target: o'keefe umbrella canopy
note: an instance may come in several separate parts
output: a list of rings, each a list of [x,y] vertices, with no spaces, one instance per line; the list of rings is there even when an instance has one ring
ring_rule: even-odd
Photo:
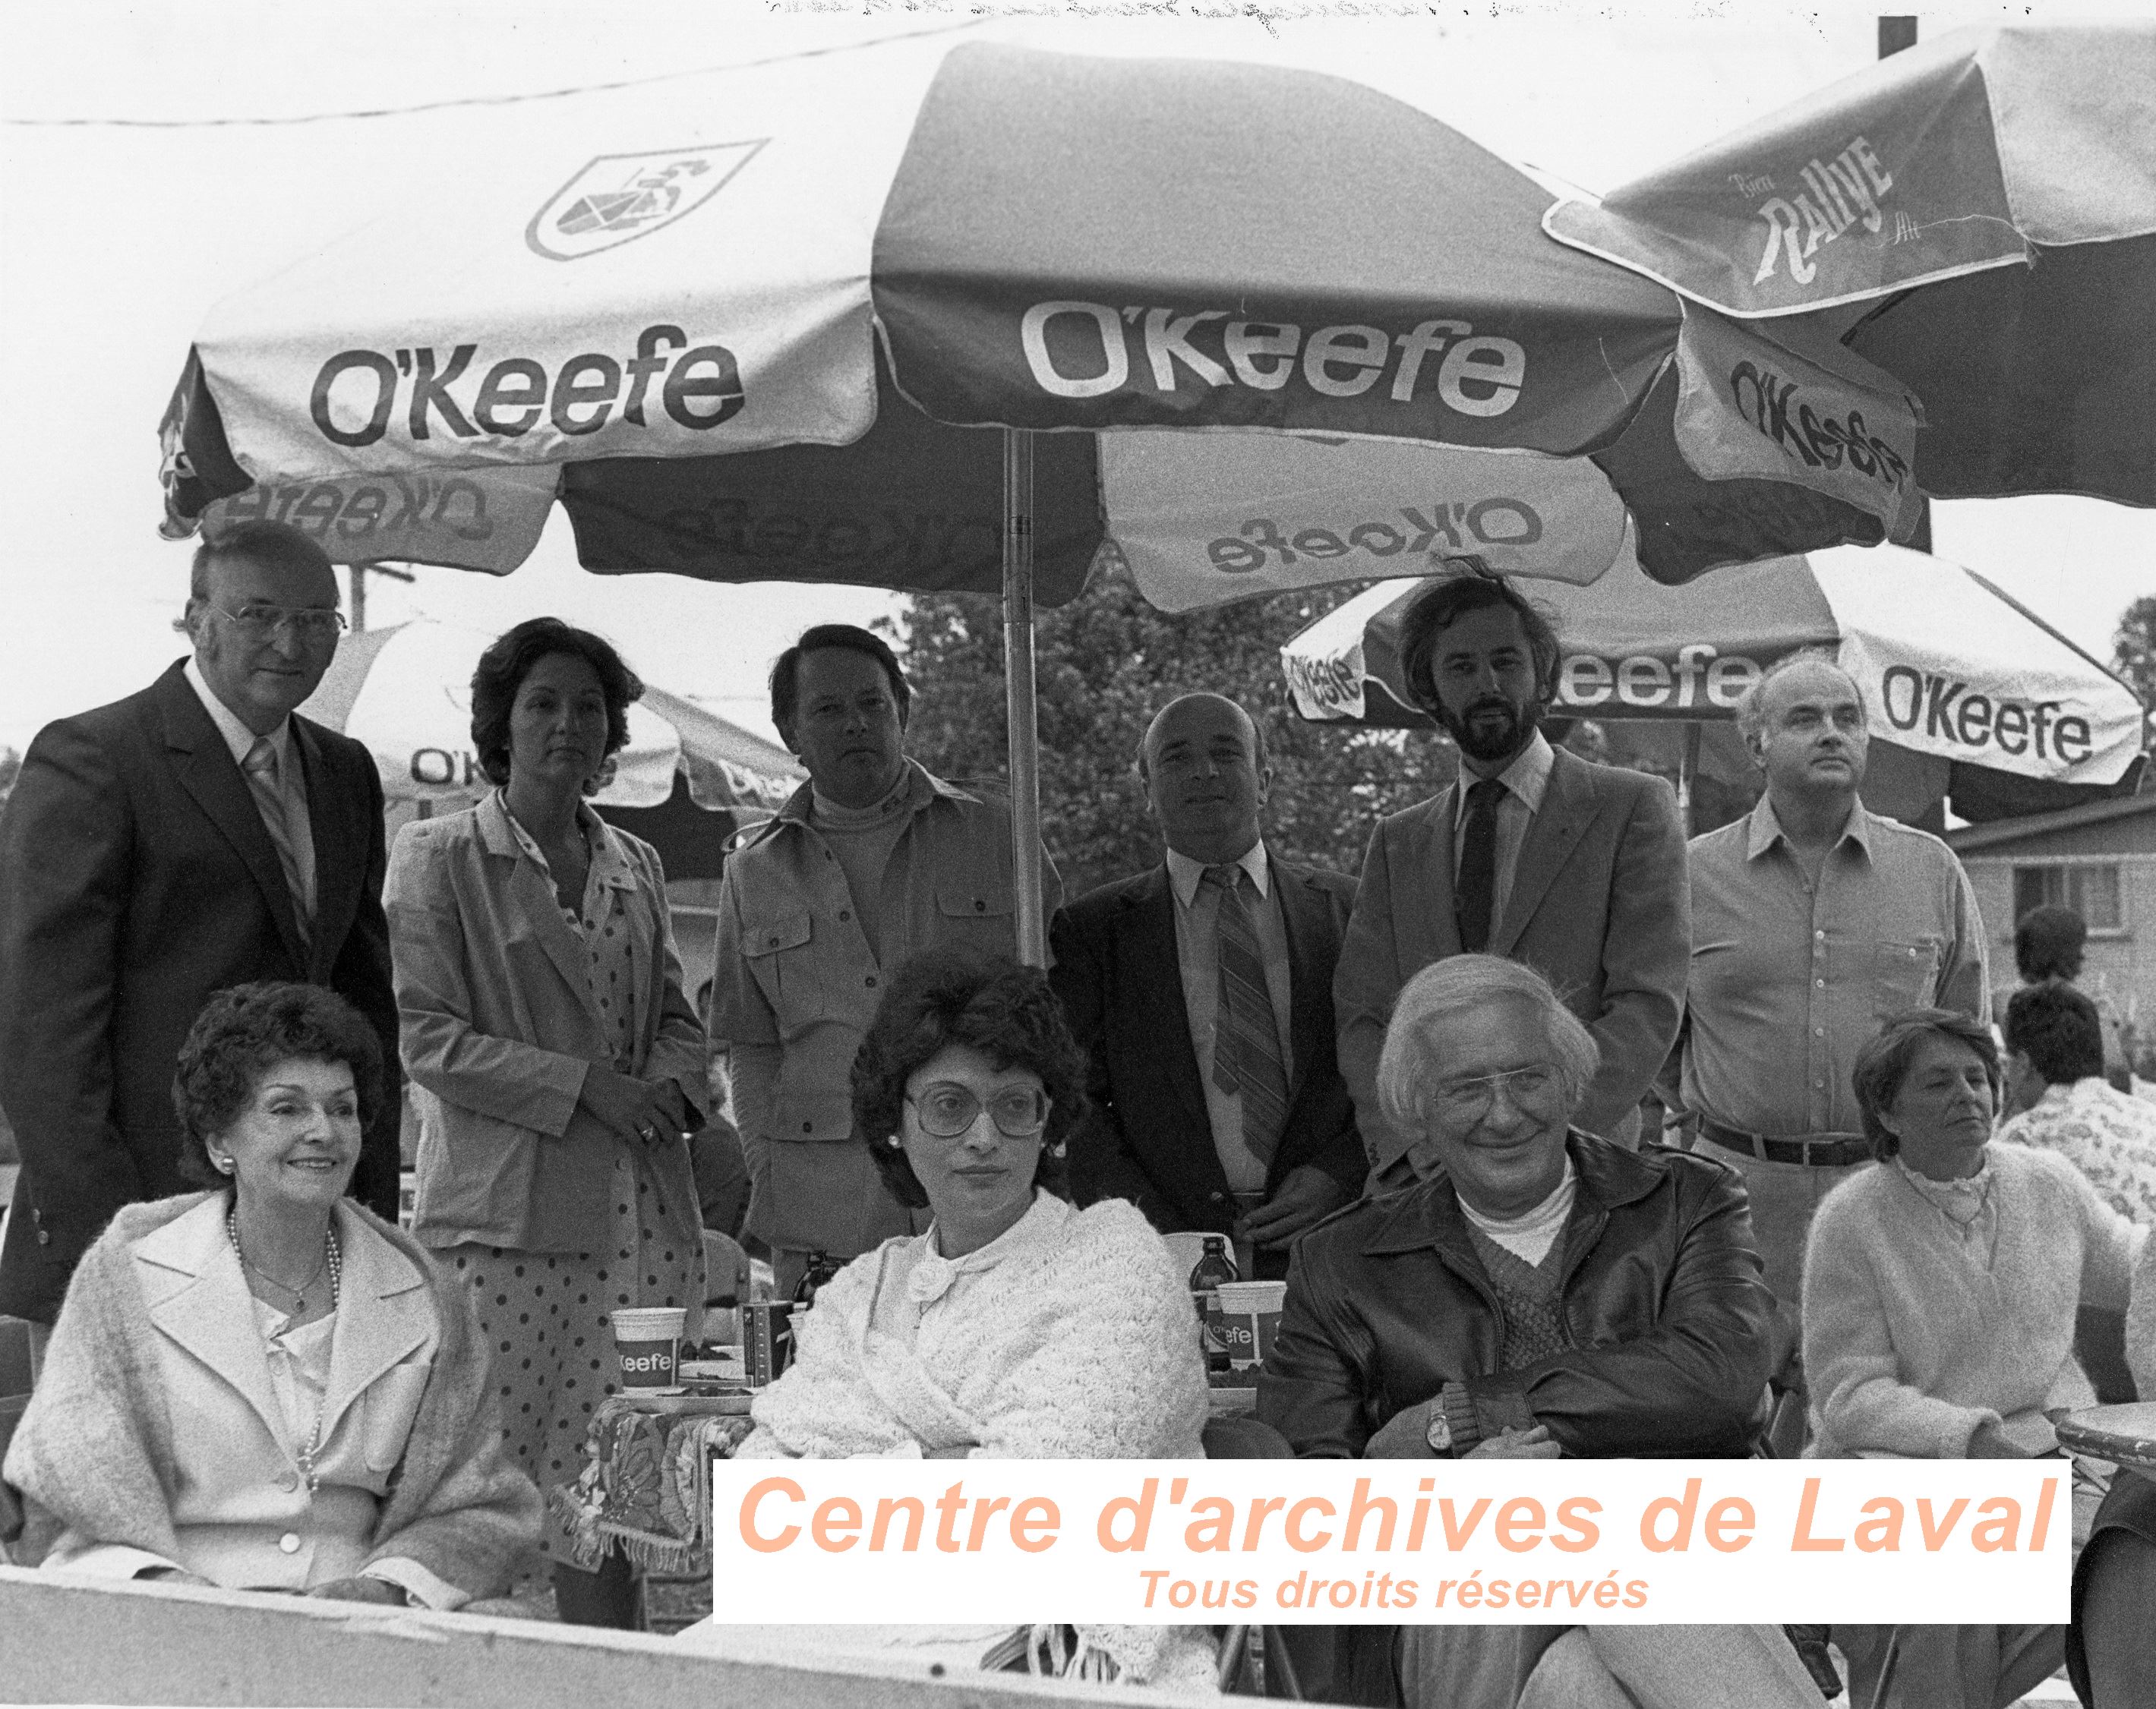
[[[1004,428],[1038,430],[1033,547],[1041,602],[1070,597],[1109,531],[1157,603],[1178,609],[1327,579],[1412,572],[1438,552],[1478,551],[1502,570],[1587,580],[1620,554],[1630,511],[1641,562],[1668,580],[1783,549],[1878,537],[1914,521],[1913,415],[1900,387],[1831,344],[1783,348],[1542,234],[1548,191],[1419,110],[1341,80],[1250,64],[1084,59],[991,45],[908,43],[551,104],[542,121],[506,112],[501,146],[435,179],[393,216],[218,305],[203,328],[167,423],[168,508],[180,529],[203,516],[276,515],[316,531],[337,558],[398,557],[506,571],[527,553],[552,502],[567,508],[589,567],[931,589],[999,585]],[[1745,413],[1745,387],[1791,388],[1851,454],[1823,466]]]
[[[490,637],[428,620],[347,636],[302,713],[365,743],[374,755],[386,798],[390,803],[425,801],[442,808],[465,805],[491,787],[480,772],[470,736],[470,680]],[[777,809],[806,777],[791,755],[690,701],[649,685],[643,697],[629,707],[629,743],[613,759],[612,776],[594,799],[602,808],[656,808],[671,798],[680,772],[696,805],[761,818]]]
[[[2060,491],[2156,506],[2156,23],[1961,30],[1894,56],[1592,203],[1569,199],[1548,210],[1546,228],[1563,242],[1616,261],[1779,339],[1799,324],[1832,336],[1912,390],[1925,412],[1915,473],[1926,492],[1948,498]]]
[[[1890,547],[1840,549],[1730,569],[1679,589],[1655,585],[1634,566],[1620,567],[1591,587],[1539,588],[1564,644],[1554,714],[1593,717],[1724,720],[1768,663],[1802,645],[1828,647],[1860,685],[1874,737],[1969,768],[2051,785],[2113,787],[2138,772],[2143,711],[2131,690],[2031,613],[1976,573],[1923,554]],[[1296,710],[1306,718],[1428,728],[1432,722],[1409,701],[1399,665],[1399,622],[1424,585],[1374,585],[1299,633],[1281,651]],[[1989,793],[2005,803],[2017,798],[2010,783],[1997,782]]]

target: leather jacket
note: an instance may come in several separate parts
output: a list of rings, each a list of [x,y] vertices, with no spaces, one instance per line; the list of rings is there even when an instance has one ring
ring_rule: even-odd
[[[1311,1231],[1296,1246],[1278,1340],[1260,1376],[1258,1412],[1305,1457],[1359,1458],[1370,1437],[1398,1412],[1432,1398],[1448,1381],[1464,1384],[1486,1419],[1543,1424],[1570,1457],[1743,1457],[1752,1450],[1770,1363],[1772,1298],[1763,1282],[1742,1178],[1722,1163],[1649,1144],[1636,1152],[1574,1129],[1567,1140],[1578,1186],[1564,1236],[1563,1306],[1574,1347],[1521,1368],[1501,1373],[1502,1314],[1449,1177],[1441,1172],[1401,1192],[1358,1203]]]

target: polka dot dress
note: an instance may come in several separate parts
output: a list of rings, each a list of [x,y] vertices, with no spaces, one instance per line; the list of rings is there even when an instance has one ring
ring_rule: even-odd
[[[506,1448],[515,1462],[543,1490],[574,1480],[580,1470],[585,1432],[598,1402],[619,1387],[611,1329],[612,1312],[619,1306],[688,1306],[696,1289],[701,1251],[670,1231],[697,1223],[693,1205],[685,1220],[665,1202],[665,1188],[624,1150],[614,1160],[605,1205],[592,1207],[593,1248],[572,1255],[530,1252],[471,1242],[437,1250],[436,1256],[470,1288],[490,1351]],[[587,981],[618,1070],[635,1072],[632,958],[621,890],[604,880],[605,841],[597,839],[582,911],[564,907],[562,916],[589,952]],[[566,1537],[550,1519],[541,1547],[552,1558],[567,1559]],[[526,854],[546,867],[543,857],[517,826]]]

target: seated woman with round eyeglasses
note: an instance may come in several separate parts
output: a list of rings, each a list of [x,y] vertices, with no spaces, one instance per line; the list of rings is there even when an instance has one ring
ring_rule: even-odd
[[[852,1067],[854,1125],[896,1196],[934,1214],[927,1234],[888,1239],[827,1282],[796,1329],[795,1361],[753,1404],[756,1428],[737,1457],[1062,1459],[1200,1457],[1207,1386],[1186,1280],[1161,1238],[1129,1203],[1109,1199],[1080,1211],[1064,1195],[1065,1139],[1085,1114],[1084,1063],[1043,973],[1006,961],[938,951],[914,958],[893,979]],[[1081,1648],[1062,1657],[1067,1671],[1134,1681],[1199,1683],[1210,1678],[1211,1640],[1190,1628],[1079,1628]]]

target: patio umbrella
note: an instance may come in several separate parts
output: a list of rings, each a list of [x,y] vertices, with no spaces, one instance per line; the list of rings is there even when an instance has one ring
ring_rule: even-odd
[[[1545,228],[1562,242],[1629,266],[1703,305],[1779,338],[1794,324],[1832,336],[1915,392],[1924,410],[1916,476],[1928,494],[1958,498],[2056,491],[2156,506],[2156,23],[1965,29],[1897,54],[1594,203],[1567,199],[1548,210]]]
[[[1732,568],[1680,589],[1659,586],[1633,566],[1621,566],[1590,587],[1538,589],[1564,643],[1553,714],[1604,719],[1730,721],[1736,702],[1773,659],[1802,645],[1830,648],[1862,692],[1874,739],[1948,762],[1957,810],[1968,819],[1992,818],[2129,788],[2139,772],[2142,706],[2130,689],[2044,621],[1979,574],[1927,555],[1887,547],[1836,549]],[[1376,584],[1300,632],[1281,651],[1296,709],[1303,717],[1397,727],[1434,727],[1409,701],[1399,665],[1400,619],[1425,582]]]
[[[1218,603],[1325,580],[1413,572],[1445,552],[1478,551],[1504,571],[1589,579],[1625,550],[1672,580],[1777,550],[1881,536],[1914,523],[1914,412],[1899,387],[1834,344],[1777,345],[1543,235],[1548,192],[1424,114],[1342,80],[1246,64],[1086,59],[993,46],[911,43],[551,103],[542,116],[506,109],[501,146],[429,182],[393,214],[217,306],[196,341],[165,423],[169,525],[269,514],[311,529],[344,562],[392,557],[504,571],[522,558],[552,503],[567,508],[589,568],[1006,592],[1015,831],[1026,848],[1035,836],[1030,604],[1070,598],[1110,532],[1152,598],[1168,607]],[[1732,367],[1791,387],[1871,453],[1829,469],[1774,442],[1724,397]],[[1019,861],[1022,942],[1039,952],[1034,862]]]
[[[470,736],[470,680],[475,663],[492,637],[424,619],[347,636],[315,692],[300,711],[366,744],[375,757],[386,799],[391,805],[424,802],[435,812],[467,806],[493,787],[480,774]],[[679,776],[696,806],[757,819],[773,813],[806,777],[791,755],[685,699],[648,684],[644,696],[629,708],[629,744],[614,757],[609,781],[593,798],[599,808],[654,808],[674,797]]]

